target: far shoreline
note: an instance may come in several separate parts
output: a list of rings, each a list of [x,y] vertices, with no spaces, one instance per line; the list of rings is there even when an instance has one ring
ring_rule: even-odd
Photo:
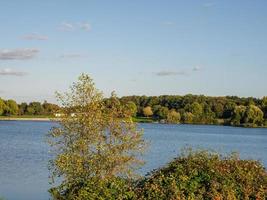
[[[42,121],[47,122],[54,121],[58,121],[58,119],[52,118],[16,118],[12,117],[8,118],[10,117],[6,117],[4,118],[0,118],[0,121]]]
[[[58,118],[51,118],[45,117],[43,118],[39,117],[41,118],[36,117],[38,118],[24,117],[26,118],[20,117],[0,117],[0,121],[24,121],[41,122],[56,122],[61,120]],[[244,128],[267,128],[267,126],[261,126],[253,127],[245,126],[239,125],[241,126],[235,126],[223,124],[202,124],[194,123],[190,124],[186,123],[180,123],[176,125],[205,125],[220,126],[224,126]],[[153,124],[169,124],[167,123],[162,123],[154,121],[135,121],[136,123]]]

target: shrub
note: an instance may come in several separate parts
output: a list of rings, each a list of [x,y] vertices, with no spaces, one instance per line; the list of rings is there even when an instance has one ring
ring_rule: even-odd
[[[223,156],[218,154],[205,151],[198,151],[196,152],[190,151],[175,159],[166,166],[160,169],[153,171],[149,175],[139,182],[136,188],[137,199],[159,199],[163,200],[180,199],[192,199],[223,200],[221,199],[232,200],[238,199],[247,200],[251,199],[259,200],[263,200],[267,198],[267,173],[263,166],[258,161],[248,160],[240,160],[236,154],[232,154],[229,156]]]
[[[86,182],[74,185],[70,185],[64,190],[61,189],[63,188],[54,188],[50,189],[50,192],[54,200],[97,200],[122,200],[126,199],[128,200],[132,199],[136,199],[136,197],[134,191],[132,187],[133,183],[129,180],[117,177],[114,177],[108,180],[104,179],[102,179],[92,178]]]
[[[52,188],[50,191],[54,200],[116,200],[148,200],[152,199],[159,200],[224,200],[263,200],[267,198],[267,173],[263,166],[260,162],[251,160],[243,160],[239,159],[238,155],[233,153],[228,156],[223,156],[217,153],[205,151],[192,151],[187,151],[164,167],[153,171],[145,177],[136,181],[128,180],[123,178],[115,177],[108,179],[104,179],[92,178],[85,182],[74,185],[67,185],[64,189],[60,188]]]

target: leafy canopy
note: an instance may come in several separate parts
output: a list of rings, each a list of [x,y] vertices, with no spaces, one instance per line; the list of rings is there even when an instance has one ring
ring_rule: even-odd
[[[101,92],[96,89],[92,79],[87,74],[82,74],[77,81],[70,87],[70,91],[63,94],[57,94],[58,99],[61,104],[61,111],[62,117],[57,127],[54,127],[48,135],[49,142],[55,154],[54,159],[50,161],[50,169],[52,173],[52,178],[61,177],[61,183],[57,190],[60,194],[66,192],[68,189],[91,180],[108,180],[117,177],[133,177],[135,169],[139,168],[143,162],[137,158],[143,151],[146,145],[143,139],[143,135],[142,131],[138,130],[136,125],[132,120],[132,112],[128,111],[127,106],[122,105],[114,93],[111,96],[106,102]]]

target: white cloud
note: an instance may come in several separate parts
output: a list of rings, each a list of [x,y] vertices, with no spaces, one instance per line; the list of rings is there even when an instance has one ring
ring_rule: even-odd
[[[87,31],[90,31],[91,29],[91,25],[88,23],[79,23],[78,25],[80,29]]]
[[[175,25],[175,23],[171,21],[166,21],[161,24],[169,26]]]
[[[58,28],[59,30],[64,31],[73,31],[74,29],[74,25],[70,23],[64,22],[62,22]]]
[[[67,54],[64,54],[58,57],[63,58],[86,58],[87,56],[83,54],[75,53],[71,53]]]
[[[71,22],[62,22],[58,28],[59,30],[64,31],[73,31],[77,30],[90,31],[91,29],[91,24],[87,22],[69,23]]]
[[[186,75],[188,74],[184,71],[160,71],[155,74],[158,76],[171,76],[182,75]]]
[[[32,33],[30,34],[29,34],[22,36],[22,39],[27,40],[48,40],[48,36],[42,35],[36,33]]]
[[[207,8],[215,6],[215,3],[213,2],[207,2],[203,4],[204,5],[202,6]]]
[[[131,82],[137,82],[137,79],[130,79]]]
[[[0,60],[22,60],[31,59],[35,57],[39,52],[39,50],[34,48],[23,48],[21,49],[0,49]]]
[[[24,76],[28,74],[25,72],[19,71],[15,71],[11,69],[7,68],[3,69],[0,69],[0,76]]]
[[[196,72],[202,70],[202,68],[198,66],[193,67],[190,71],[190,69],[186,70],[175,71],[167,70],[163,70],[155,73],[155,75],[160,76],[178,76],[176,75],[187,76],[192,74],[190,73],[194,73],[192,71]]]
[[[201,67],[197,66],[196,66],[191,70],[196,71],[200,71],[201,69]]]

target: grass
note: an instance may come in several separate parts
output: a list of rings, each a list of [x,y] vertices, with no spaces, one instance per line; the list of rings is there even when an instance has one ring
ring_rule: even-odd
[[[133,121],[139,123],[152,123],[156,121],[152,118],[142,117],[133,117]]]

